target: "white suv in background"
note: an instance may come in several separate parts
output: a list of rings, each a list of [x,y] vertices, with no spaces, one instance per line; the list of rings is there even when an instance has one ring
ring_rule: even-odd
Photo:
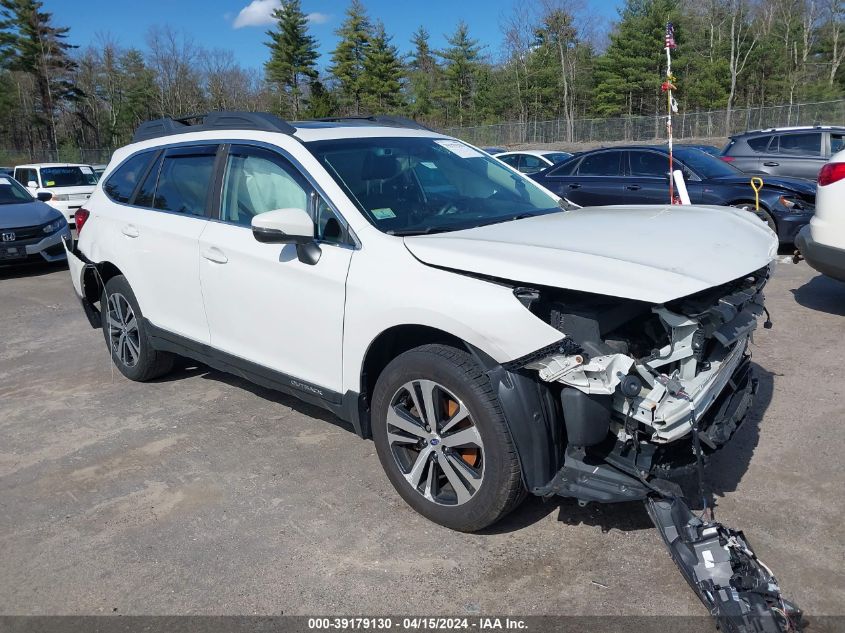
[[[833,156],[829,162],[819,171],[815,213],[809,224],[800,231],[796,239],[796,246],[810,266],[822,273],[840,281],[845,281],[845,203],[845,151],[841,151]]]
[[[132,144],[117,151],[89,202],[76,213],[79,243],[67,244],[73,285],[93,326],[101,328],[115,365],[127,378],[142,381],[163,375],[180,354],[325,407],[350,423],[361,437],[373,437],[382,466],[399,494],[425,517],[456,530],[477,530],[494,522],[518,504],[526,492],[604,502],[644,499],[677,470],[691,466],[693,427],[707,452],[723,446],[746,415],[755,389],[746,345],[764,308],[762,291],[778,243],[771,231],[747,212],[723,207],[615,207],[576,209],[511,168],[471,146],[402,119],[379,117],[289,123],[263,113],[213,113],[189,120],[162,119],[141,125]]]
[[[62,212],[72,228],[74,223],[74,214],[90,197],[97,183],[98,178],[91,165],[66,163],[41,163],[16,166],[14,170],[14,178],[28,189],[34,198],[42,192],[49,192],[53,196],[47,203]]]

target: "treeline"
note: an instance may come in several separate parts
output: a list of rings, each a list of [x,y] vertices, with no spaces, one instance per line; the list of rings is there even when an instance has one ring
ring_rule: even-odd
[[[292,119],[375,113],[403,114],[437,127],[558,118],[571,135],[572,122],[579,117],[631,116],[661,113],[665,105],[659,88],[666,70],[663,43],[666,21],[673,21],[678,47],[673,56],[678,98],[682,112],[835,99],[845,95],[845,8],[842,0],[627,0],[609,34],[597,31],[588,7],[564,0],[519,0],[502,20],[501,39],[482,45],[466,23],[457,23],[441,49],[434,48],[428,31],[420,26],[403,55],[383,23],[369,14],[361,0],[352,0],[338,29],[338,44],[322,65],[299,0],[282,0],[266,39],[269,59],[261,70],[244,68],[230,51],[208,49],[167,27],[151,29],[144,49],[127,48],[109,37],[79,49],[67,29],[56,25],[40,0],[0,0],[0,147],[31,152],[43,149],[61,150],[66,154],[81,146],[111,148],[127,143],[139,122],[164,115],[181,116],[216,109],[268,110]]]

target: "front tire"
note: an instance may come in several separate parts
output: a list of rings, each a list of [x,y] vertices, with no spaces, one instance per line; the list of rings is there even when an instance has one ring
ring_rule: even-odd
[[[156,350],[150,342],[140,308],[130,285],[124,276],[117,275],[106,282],[101,301],[102,324],[104,337],[114,363],[122,374],[130,380],[142,382],[154,379],[167,373],[173,368],[174,358],[172,354]]]
[[[733,207],[750,212],[754,214],[768,225],[771,230],[777,235],[777,229],[776,224],[773,218],[766,210],[762,208],[758,211],[756,208],[756,203],[750,202],[739,202],[732,205]]]
[[[524,497],[519,459],[498,400],[488,379],[467,352],[446,346],[433,344],[416,348],[400,355],[383,370],[375,387],[372,404],[372,430],[377,453],[389,480],[405,501],[420,514],[445,527],[466,532],[479,530],[496,522],[516,507]]]

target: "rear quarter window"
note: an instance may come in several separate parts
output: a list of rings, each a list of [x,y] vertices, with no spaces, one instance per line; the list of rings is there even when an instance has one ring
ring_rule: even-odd
[[[103,188],[105,192],[113,201],[121,203],[129,203],[139,181],[156,151],[146,151],[132,156],[110,175]]]
[[[747,144],[753,151],[762,153],[766,151],[773,136],[762,136],[764,137],[759,137],[748,139]]]

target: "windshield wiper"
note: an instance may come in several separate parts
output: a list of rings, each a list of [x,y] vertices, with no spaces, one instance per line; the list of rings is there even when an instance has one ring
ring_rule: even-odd
[[[435,226],[437,225],[422,228],[402,230],[392,230],[386,231],[388,235],[401,236],[409,236],[424,235],[442,232],[447,232],[455,230],[460,230],[468,227],[442,226]]]

